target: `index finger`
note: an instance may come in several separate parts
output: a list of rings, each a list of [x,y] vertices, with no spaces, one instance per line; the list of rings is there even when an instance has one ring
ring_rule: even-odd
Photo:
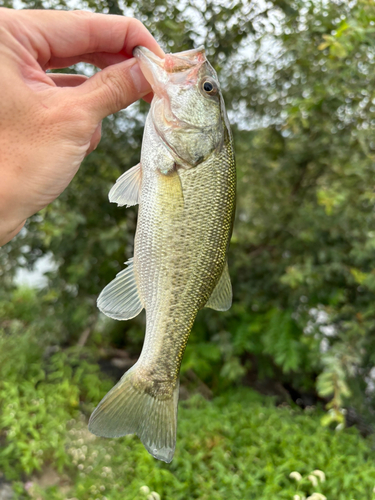
[[[132,51],[138,45],[145,46],[158,55],[163,57],[164,53],[156,41],[142,23],[136,19],[114,15],[98,14],[85,11],[20,10],[0,9],[1,14],[7,14],[1,18],[13,36],[29,50],[42,67],[46,67],[52,58],[68,58],[93,53],[104,52],[116,54],[121,53],[127,58],[132,57]]]

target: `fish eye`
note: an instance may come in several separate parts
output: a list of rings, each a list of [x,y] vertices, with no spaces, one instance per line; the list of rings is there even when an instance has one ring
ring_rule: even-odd
[[[216,95],[218,90],[217,84],[213,80],[208,78],[204,78],[201,86],[204,92],[209,95]]]

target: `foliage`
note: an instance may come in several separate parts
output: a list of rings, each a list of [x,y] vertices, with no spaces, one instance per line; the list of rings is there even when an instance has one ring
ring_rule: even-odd
[[[308,496],[317,493],[339,500],[350,498],[373,499],[372,492],[375,479],[371,442],[360,437],[354,428],[338,432],[320,426],[321,410],[312,407],[304,411],[295,406],[283,405],[275,408],[274,401],[245,388],[226,392],[209,403],[198,394],[180,403],[179,424],[176,456],[171,464],[158,463],[150,456],[136,437],[130,436],[116,440],[97,439],[87,431],[87,417],[93,406],[108,390],[110,382],[100,376],[97,365],[89,359],[87,351],[61,350],[49,353],[38,339],[38,330],[28,323],[13,320],[0,331],[0,361],[0,426],[1,430],[0,468],[8,480],[14,480],[13,485],[20,498],[59,500],[70,498],[84,500],[93,498],[117,500],[150,498],[151,491],[164,500],[193,499],[250,498],[265,499],[274,498],[289,500],[296,494]],[[49,485],[43,484],[43,477],[52,466],[58,479]],[[311,480],[311,472],[323,470],[327,480]],[[298,481],[290,473],[298,471],[304,477]]]
[[[233,128],[238,167],[238,211],[229,259],[234,291],[234,305],[227,314],[201,310],[194,327],[182,370],[186,374],[192,370],[215,394],[234,386],[249,371],[254,379],[268,378],[300,394],[307,392],[330,403],[323,424],[343,424],[343,406],[350,404],[371,421],[374,414],[374,369],[375,352],[374,265],[375,231],[373,180],[375,141],[374,48],[375,4],[369,0],[357,2],[308,0],[256,2],[234,0],[230,4],[207,0],[203,8],[192,0],[177,4],[171,0],[144,0],[120,4],[141,19],[167,50],[179,51],[203,43],[220,77]],[[124,261],[131,256],[137,209],[120,210],[108,203],[107,193],[118,175],[138,162],[146,104],[141,102],[105,121],[101,144],[85,161],[73,183],[56,202],[30,220],[27,229],[0,254],[0,274],[4,281],[4,295],[12,288],[11,275],[17,263],[31,267],[40,256],[51,253],[58,269],[49,273],[48,287],[38,293],[37,303],[44,340],[51,345],[73,346],[85,331],[92,332],[88,345],[93,349],[110,345],[126,349],[133,355],[139,354],[144,330],[144,316],[123,324],[99,318],[95,303],[100,290],[122,269]],[[116,0],[86,0],[81,6],[97,11],[121,14],[123,9]],[[64,0],[23,2],[26,6],[66,8]]]
[[[136,438],[129,437],[114,441],[92,440],[86,443],[85,456],[78,455],[77,466],[83,464],[73,495],[80,499],[89,499],[92,493],[100,495],[100,485],[96,483],[96,491],[92,491],[92,478],[104,470],[106,474],[100,482],[105,488],[104,496],[116,500],[140,498],[139,491],[145,485],[152,491],[156,491],[163,500],[175,500],[187,498],[212,499],[230,498],[291,499],[294,494],[320,492],[330,498],[341,500],[353,497],[371,499],[375,476],[375,469],[370,458],[372,450],[353,428],[339,433],[322,428],[319,421],[320,412],[313,410],[311,414],[287,407],[275,408],[272,401],[261,398],[255,393],[245,390],[238,390],[233,394],[227,393],[210,403],[197,396],[181,404],[176,457],[170,465],[157,463],[150,457]],[[296,470],[307,476],[315,469],[324,470],[327,481],[315,486],[307,479],[297,484],[289,478],[289,473]],[[85,431],[77,430],[72,448],[82,449],[81,439]]]
[[[22,289],[15,292],[6,305],[19,318],[5,319],[0,315],[0,469],[12,485],[19,499],[63,500],[70,498],[89,500],[93,498],[117,500],[146,499],[180,500],[187,498],[196,499],[246,498],[291,500],[294,495],[306,496],[320,493],[328,499],[346,500],[350,498],[373,499],[372,491],[375,480],[375,468],[373,462],[373,440],[362,438],[355,428],[336,430],[321,427],[322,409],[310,407],[304,411],[294,405],[283,404],[276,408],[274,398],[264,397],[246,388],[225,391],[211,402],[196,394],[180,404],[177,446],[175,458],[171,464],[165,464],[152,458],[135,435],[113,440],[97,438],[87,431],[87,419],[93,407],[114,383],[101,374],[90,349],[45,347],[44,328],[37,320],[36,291]],[[45,481],[52,471],[53,481]]]
[[[65,452],[66,424],[77,412],[80,403],[86,396],[89,401],[98,400],[103,387],[110,388],[110,383],[103,383],[98,387],[98,365],[89,362],[86,356],[73,349],[62,351],[44,346],[44,325],[37,325],[33,319],[38,318],[36,311],[30,310],[36,301],[35,292],[26,289],[17,291],[7,305],[8,309],[17,308],[18,318],[0,322],[0,409],[0,469],[9,479],[15,479],[23,475],[28,475],[35,470],[40,470],[43,464],[50,462],[60,470],[67,465]]]
[[[297,11],[285,20],[283,33],[272,38],[282,42],[277,63],[271,58],[269,63],[271,78],[260,79],[253,75],[258,91],[248,103],[254,102],[253,117],[273,117],[273,125],[250,133],[244,130],[239,133],[237,150],[240,175],[239,215],[236,228],[233,252],[237,286],[237,299],[255,326],[251,309],[263,324],[258,330],[258,341],[243,333],[245,326],[239,319],[239,330],[248,346],[251,341],[260,354],[271,354],[274,362],[286,375],[290,370],[301,375],[300,391],[319,374],[317,389],[323,397],[334,396],[333,408],[338,422],[342,421],[340,409],[350,394],[362,412],[371,407],[365,381],[371,381],[373,364],[374,315],[372,279],[373,271],[373,159],[374,97],[372,89],[375,9],[373,2],[337,2],[322,3],[314,2],[293,3]],[[233,79],[242,84],[241,75],[245,70],[242,63]],[[239,108],[246,98],[238,99]],[[277,326],[278,333],[269,335]]]

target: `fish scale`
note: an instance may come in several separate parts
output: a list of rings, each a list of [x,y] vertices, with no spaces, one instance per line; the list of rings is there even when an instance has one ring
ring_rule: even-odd
[[[89,429],[99,436],[116,437],[131,433],[137,433],[146,448],[156,458],[169,462],[173,459],[176,439],[179,374],[182,358],[198,310],[205,306],[218,310],[226,310],[231,306],[232,294],[227,263],[227,251],[231,234],[235,208],[236,174],[231,134],[216,74],[207,61],[202,48],[168,56],[165,60],[158,58],[145,48],[137,48],[135,54],[145,75],[149,80],[155,95],[146,121],[140,163],[121,176],[110,192],[110,201],[117,202],[119,206],[139,204],[138,220],[134,246],[134,258],[101,293],[98,300],[98,309],[114,319],[128,319],[135,316],[144,308],[146,312],[146,329],[144,345],[139,359],[100,403],[90,418]]]
[[[233,212],[233,199],[223,205],[222,194],[229,191],[234,197],[235,176],[224,176],[218,168],[222,162],[220,155],[211,158],[194,169],[183,171],[179,174],[184,195],[184,206],[179,215],[165,209],[164,200],[160,193],[154,191],[155,200],[150,195],[139,213],[139,223],[135,240],[136,272],[140,269],[154,278],[141,288],[141,296],[147,312],[147,325],[145,342],[139,362],[153,364],[171,358],[175,360],[176,374],[179,369],[181,354],[185,348],[192,321],[201,307],[207,301],[221,274],[225,261]],[[167,338],[173,338],[173,351],[164,343]],[[148,181],[157,185],[159,174],[155,171],[155,179]],[[201,191],[202,180],[204,185],[212,187]],[[166,218],[170,221],[166,229],[164,222]]]

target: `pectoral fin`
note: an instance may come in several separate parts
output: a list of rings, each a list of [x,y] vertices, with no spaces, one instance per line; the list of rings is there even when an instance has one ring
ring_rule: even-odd
[[[141,165],[140,163],[128,170],[118,178],[115,184],[111,189],[109,193],[109,201],[118,204],[118,206],[122,206],[126,205],[127,207],[135,205],[139,203],[139,196],[142,176]]]
[[[231,306],[232,302],[232,290],[227,261],[225,265],[220,279],[207,302],[205,306],[213,309],[219,311],[224,311],[228,310]]]
[[[97,303],[99,310],[109,317],[118,320],[125,320],[130,319],[136,316],[142,311],[143,307],[138,291],[134,271],[133,259],[129,259],[127,262],[128,266],[124,270],[117,274],[116,278],[112,281],[103,289],[98,298]]]

